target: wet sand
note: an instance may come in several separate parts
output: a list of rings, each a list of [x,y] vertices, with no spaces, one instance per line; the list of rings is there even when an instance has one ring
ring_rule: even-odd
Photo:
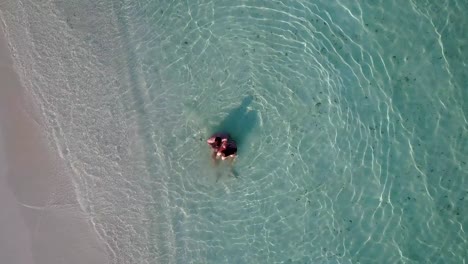
[[[3,26],[0,22],[0,182],[0,207],[2,211],[0,215],[0,254],[2,263],[19,264],[37,263],[42,264],[69,263],[109,263],[105,247],[92,227],[92,223],[87,215],[80,208],[70,174],[63,167],[64,161],[60,160],[50,149],[46,143],[45,135],[41,129],[39,118],[27,111],[25,106],[29,103],[25,98],[25,90],[21,85],[17,74],[13,68],[13,64],[4,34]]]

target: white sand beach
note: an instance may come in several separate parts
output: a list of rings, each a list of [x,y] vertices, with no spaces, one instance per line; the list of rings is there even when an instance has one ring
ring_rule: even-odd
[[[62,169],[60,159],[50,151],[39,125],[40,121],[33,117],[25,110],[28,103],[24,97],[24,90],[14,69],[7,40],[4,34],[3,25],[0,24],[0,181],[0,255],[1,263],[17,264],[100,263],[108,263],[105,247],[93,229],[88,217],[80,208],[70,175]]]

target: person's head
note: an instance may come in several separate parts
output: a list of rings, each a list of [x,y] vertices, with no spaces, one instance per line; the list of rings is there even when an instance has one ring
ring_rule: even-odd
[[[221,141],[222,143],[221,137],[216,137],[215,139],[215,143],[217,146],[221,145]]]

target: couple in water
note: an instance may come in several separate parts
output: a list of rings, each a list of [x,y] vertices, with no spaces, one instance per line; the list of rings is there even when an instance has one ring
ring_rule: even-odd
[[[237,147],[235,142],[228,133],[216,133],[210,137],[207,141],[208,145],[212,148],[212,158],[216,164],[219,159],[224,160],[229,160],[231,164],[235,159],[237,155]]]

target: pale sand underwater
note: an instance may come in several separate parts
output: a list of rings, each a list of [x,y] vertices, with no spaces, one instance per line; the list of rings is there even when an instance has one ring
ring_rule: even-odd
[[[18,211],[8,215],[8,226],[33,226],[17,233],[16,246],[30,245],[28,261],[53,262],[45,257],[75,260],[78,255],[91,257],[88,263],[106,258],[111,263],[296,263],[466,263],[468,259],[468,183],[468,96],[466,67],[468,48],[468,2],[457,0],[368,1],[208,0],[191,1],[127,0],[61,0],[41,1],[5,0],[0,7],[14,67],[24,90],[22,95],[2,96],[8,122],[2,125],[3,146],[6,163],[15,175],[4,176],[10,193],[7,208]],[[235,164],[239,178],[219,173],[211,167],[206,137],[219,130],[227,130],[239,144],[239,156]],[[50,223],[58,221],[59,230],[68,229],[67,222],[83,232],[48,232]]]
[[[0,24],[0,183],[0,257],[2,263],[15,264],[102,263],[107,263],[107,257],[86,215],[81,209],[76,199],[76,194],[70,176],[61,167],[56,156],[50,152],[42,134],[37,116],[28,111],[28,101],[12,64],[8,47],[3,35],[3,28]]]

